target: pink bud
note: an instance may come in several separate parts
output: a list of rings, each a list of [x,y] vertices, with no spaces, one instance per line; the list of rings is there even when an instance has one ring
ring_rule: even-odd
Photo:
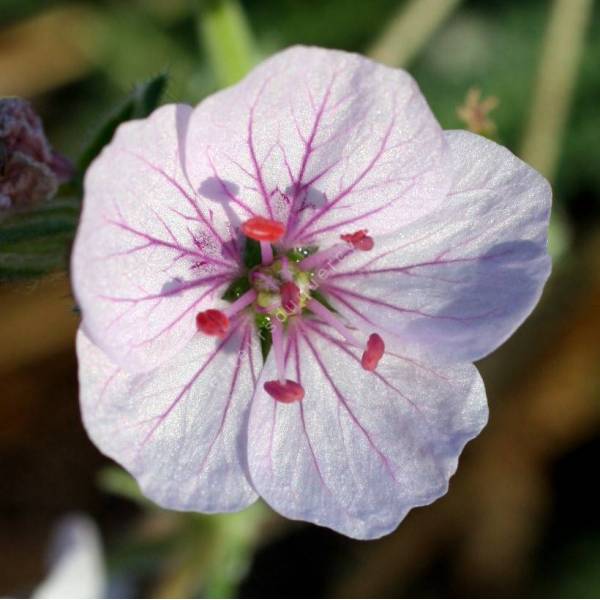
[[[27,101],[17,98],[0,99],[0,208],[31,206],[48,199],[55,194],[59,184],[71,178],[73,174],[73,167],[69,161],[52,150],[45,136],[41,120]]]

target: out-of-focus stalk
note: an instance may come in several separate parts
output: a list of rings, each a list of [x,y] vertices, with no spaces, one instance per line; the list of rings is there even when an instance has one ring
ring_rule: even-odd
[[[250,27],[238,0],[199,0],[198,19],[199,32],[219,86],[223,87],[233,84],[243,77],[255,63],[258,57]]]
[[[593,0],[555,0],[544,37],[542,53],[528,123],[524,133],[521,151],[521,158],[545,175],[552,183],[556,172],[566,124],[573,95],[582,52],[586,28],[593,4]],[[549,251],[555,259],[561,258],[570,244],[570,234],[568,224],[559,207],[554,207],[549,233]]]
[[[234,598],[239,596],[238,587],[248,569],[263,530],[268,511],[262,503],[257,503],[239,513],[216,515],[203,515],[188,513],[177,515],[178,533],[171,551],[164,563],[171,566],[163,572],[153,592],[153,597],[166,598],[191,597],[216,598]]]
[[[451,15],[460,4],[461,0],[412,0],[402,6],[379,37],[366,52],[373,59],[388,65],[398,67],[407,65],[412,60],[431,38],[435,32]]]
[[[546,31],[530,115],[523,139],[521,154],[523,159],[552,180],[555,174],[565,127],[572,99],[582,51],[586,28],[593,4],[592,0],[555,0]]]

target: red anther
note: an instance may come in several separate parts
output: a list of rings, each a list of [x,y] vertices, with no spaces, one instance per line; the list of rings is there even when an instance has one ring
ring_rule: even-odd
[[[280,292],[282,304],[283,307],[287,313],[292,314],[298,312],[300,307],[300,302],[301,296],[299,287],[292,281],[284,282],[280,287]]]
[[[367,235],[367,230],[363,229],[355,232],[351,234],[344,234],[340,236],[342,240],[352,245],[356,249],[363,251],[370,251],[374,246],[374,242],[373,238]]]
[[[229,320],[226,314],[219,310],[214,309],[210,309],[205,311],[198,313],[196,317],[196,323],[198,330],[207,335],[222,338],[226,335],[229,327]]]
[[[278,402],[287,403],[291,403],[302,400],[304,396],[304,390],[300,384],[291,380],[286,380],[284,384],[277,380],[264,382],[264,388],[267,393]]]
[[[382,338],[378,334],[374,333],[369,336],[366,348],[362,356],[361,363],[363,369],[370,371],[374,371],[383,355],[385,350],[385,345]]]
[[[242,231],[247,237],[257,241],[271,242],[275,242],[281,239],[285,233],[285,226],[281,222],[261,217],[253,217],[243,223],[241,227]]]

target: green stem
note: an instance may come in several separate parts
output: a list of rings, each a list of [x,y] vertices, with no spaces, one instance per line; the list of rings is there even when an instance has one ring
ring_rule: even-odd
[[[242,8],[237,0],[199,0],[199,13],[198,22],[199,32],[219,86],[223,87],[231,85],[241,79],[254,65],[258,57],[252,33]]]
[[[459,5],[462,0],[412,0],[402,6],[396,15],[392,17],[388,26],[367,52],[370,57],[382,63],[397,67],[406,66],[419,52],[443,23],[450,17]]]
[[[523,159],[545,175],[550,181],[554,177],[580,63],[586,29],[593,4],[593,0],[555,0],[544,38],[542,53],[528,124],[525,131],[521,153]]]

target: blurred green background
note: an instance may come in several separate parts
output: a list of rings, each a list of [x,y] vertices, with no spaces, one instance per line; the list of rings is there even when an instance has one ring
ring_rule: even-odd
[[[600,593],[600,495],[596,486],[600,447],[600,9],[590,0],[259,0],[235,1],[145,0],[79,1],[0,0],[0,95],[18,95],[30,99],[43,118],[49,138],[56,149],[75,159],[134,85],[163,72],[169,75],[164,101],[193,103],[241,76],[255,61],[291,44],[311,44],[360,52],[412,72],[444,128],[482,127],[478,103],[492,97],[486,133],[541,170],[552,182],[555,196],[551,237],[554,271],[541,303],[530,320],[506,345],[481,363],[491,407],[491,421],[483,435],[468,446],[448,495],[431,506],[414,510],[394,534],[375,542],[355,542],[324,529],[286,521],[260,505],[241,515],[208,517],[167,513],[141,500],[130,480],[101,457],[86,437],[79,421],[73,337],[77,322],[64,273],[58,268],[42,280],[0,284],[0,549],[0,596],[27,595],[45,573],[44,555],[53,522],[67,511],[82,510],[96,518],[105,541],[111,588],[126,596],[242,597],[509,596],[597,597]]]

